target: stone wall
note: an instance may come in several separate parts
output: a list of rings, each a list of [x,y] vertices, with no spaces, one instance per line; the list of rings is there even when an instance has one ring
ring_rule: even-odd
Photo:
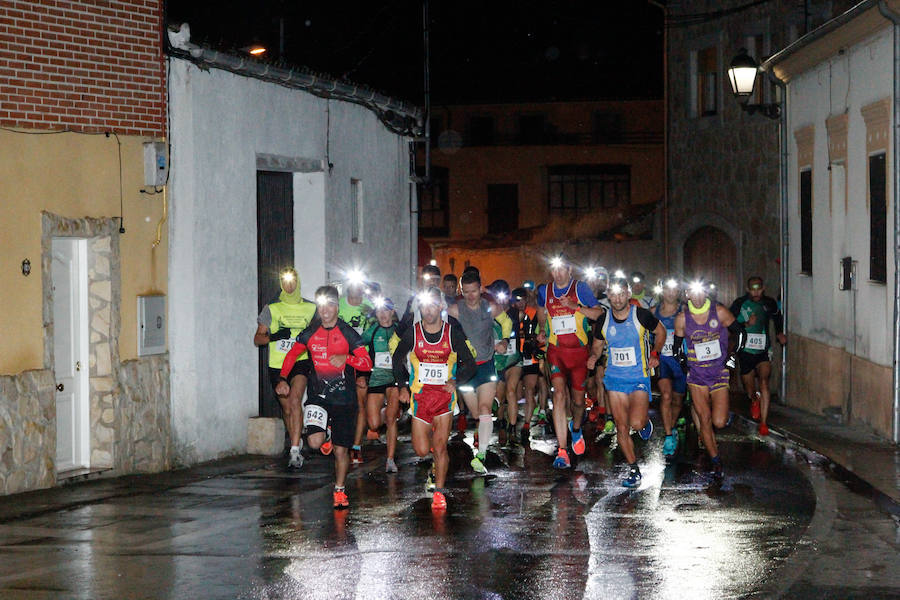
[[[12,376],[0,376],[0,494],[11,494],[29,490],[47,488],[55,485],[56,427],[55,383],[52,372],[48,370],[31,370]]]
[[[117,397],[118,401],[112,416],[115,434],[114,457],[115,469],[123,473],[146,472],[157,472],[169,469],[172,464],[172,446],[169,383],[169,361],[167,354],[151,356],[123,362],[119,370],[120,393]]]

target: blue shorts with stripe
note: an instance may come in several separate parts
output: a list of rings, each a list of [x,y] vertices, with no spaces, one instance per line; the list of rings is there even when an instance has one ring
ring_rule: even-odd
[[[672,356],[660,355],[659,376],[660,379],[671,379],[674,393],[682,394],[686,394],[686,376],[677,360]]]

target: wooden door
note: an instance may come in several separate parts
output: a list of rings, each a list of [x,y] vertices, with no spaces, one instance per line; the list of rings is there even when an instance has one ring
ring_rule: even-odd
[[[738,291],[743,289],[739,281],[736,246],[725,232],[715,227],[704,226],[693,233],[686,241],[684,247],[684,275],[687,281],[702,277],[715,283],[717,300],[727,306],[739,295]]]

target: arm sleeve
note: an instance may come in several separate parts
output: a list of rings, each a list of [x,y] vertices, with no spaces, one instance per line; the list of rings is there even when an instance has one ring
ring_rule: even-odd
[[[280,374],[280,378],[287,378],[299,356],[301,356],[306,350],[306,343],[308,340],[308,336],[303,335],[310,329],[307,329],[298,336],[296,341],[284,358]]]
[[[740,319],[740,311],[743,304],[746,299],[746,296],[743,296],[736,299],[730,306],[729,311],[734,315],[736,319]]]
[[[592,329],[592,334],[595,339],[603,340],[604,338],[602,332],[603,326],[608,314],[608,310],[602,314],[600,316],[595,322]]]
[[[397,337],[396,332],[394,337],[397,338],[398,342],[392,356],[392,368],[395,381],[405,386],[409,380],[409,373],[407,367],[407,358],[410,351],[412,350],[414,342],[413,338],[414,334],[414,329],[410,327],[404,333],[401,337]]]
[[[659,322],[659,320],[655,317],[651,311],[641,307],[637,307],[635,310],[637,311],[637,318],[641,325],[651,333],[655,330]]]
[[[540,284],[537,289],[537,304],[541,307],[545,307],[546,303],[546,284]]]
[[[463,333],[461,328],[451,326],[451,346],[453,350],[457,355],[457,367],[456,378],[458,382],[465,382],[472,378],[476,371],[476,365],[474,357],[470,350],[467,339]]]
[[[359,334],[350,326],[343,322],[339,321],[339,326],[349,346],[349,355],[347,359],[347,364],[358,371],[371,371],[373,367],[373,362]]]
[[[501,328],[501,333],[502,339],[507,339],[510,337],[512,330],[512,321],[506,311],[503,311],[497,316],[495,320],[500,324]]]
[[[576,293],[579,303],[589,308],[595,307],[598,303],[592,291],[586,282],[582,281],[578,281],[576,287]]]
[[[777,302],[774,298],[766,297],[766,308],[774,324],[776,334],[783,334],[783,315],[780,310]]]
[[[271,324],[272,320],[271,311],[268,304],[264,306],[257,319],[257,323],[266,327],[271,330]]]

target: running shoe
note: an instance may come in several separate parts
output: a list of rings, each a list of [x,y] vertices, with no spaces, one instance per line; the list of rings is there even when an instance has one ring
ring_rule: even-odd
[[[595,423],[600,419],[601,414],[597,407],[592,407],[588,413],[588,420],[593,423]]]
[[[608,419],[605,423],[603,431],[604,435],[613,435],[616,433],[616,429],[614,421],[612,419]]]
[[[470,463],[471,466],[475,472],[482,475],[487,474],[487,470],[483,463],[485,457],[483,454],[479,454],[474,457]]]
[[[648,419],[647,424],[643,428],[638,431],[640,438],[645,441],[649,440],[652,435],[653,431],[653,426],[652,421]]]
[[[678,440],[677,436],[674,432],[664,438],[663,451],[663,455],[669,457],[674,456],[676,452],[678,445]]]
[[[433,470],[428,475],[425,486],[426,492],[430,493],[434,491],[436,486],[435,483]]]
[[[467,428],[467,419],[464,413],[459,413],[457,420],[457,434],[464,434]]]
[[[765,424],[764,422],[759,424],[758,431],[759,435],[764,436],[768,436],[769,434],[769,427],[768,429],[766,422]]]
[[[385,466],[386,473],[398,473],[398,468],[393,458],[387,458],[386,461],[386,468]]]
[[[547,425],[546,415],[543,411],[538,414],[538,419],[536,424],[540,426],[544,426]]]
[[[754,398],[751,402],[750,413],[751,411],[751,418],[754,420],[759,420],[761,417],[761,404],[759,398]]]
[[[358,465],[363,464],[363,460],[361,452],[361,448],[355,447],[350,450],[351,463],[354,465]]]
[[[567,469],[571,468],[570,460],[568,454],[566,450],[562,448],[558,450],[558,454],[553,463],[553,468],[558,469]]]
[[[447,503],[445,495],[439,491],[434,491],[432,498],[432,504],[431,506],[433,511],[445,511],[447,508]]]
[[[721,460],[713,460],[713,467],[711,472],[711,476],[716,480],[722,480],[724,475],[723,470],[723,466]]]
[[[379,435],[378,431],[370,429],[368,431],[367,429],[366,439],[370,441],[376,441],[380,439],[380,435]]]
[[[622,485],[627,488],[635,488],[639,486],[641,482],[642,476],[639,469],[637,465],[630,466],[629,475],[622,481]]]
[[[333,495],[334,509],[345,509],[349,507],[349,502],[347,494],[343,488],[339,489],[335,488]]]
[[[728,414],[728,417],[723,429],[730,427],[732,425],[734,418],[734,413],[730,411]]]
[[[608,447],[609,452],[615,451],[618,447],[618,439],[617,435],[612,435],[610,443]]]
[[[506,431],[507,443],[507,447],[514,448],[518,443],[518,438],[516,432],[516,425],[507,425]]]
[[[323,455],[330,455],[333,449],[333,445],[331,441],[331,429],[329,426],[326,431],[326,438],[324,443],[320,446],[320,450]]]
[[[287,466],[288,470],[295,471],[299,471],[302,467],[304,460],[303,456],[300,453],[299,448],[297,451],[291,449]]]
[[[579,428],[578,432],[574,430],[572,421],[569,421],[568,427],[571,434],[573,452],[577,455],[582,455],[585,453],[586,445],[584,439],[583,433]]]

